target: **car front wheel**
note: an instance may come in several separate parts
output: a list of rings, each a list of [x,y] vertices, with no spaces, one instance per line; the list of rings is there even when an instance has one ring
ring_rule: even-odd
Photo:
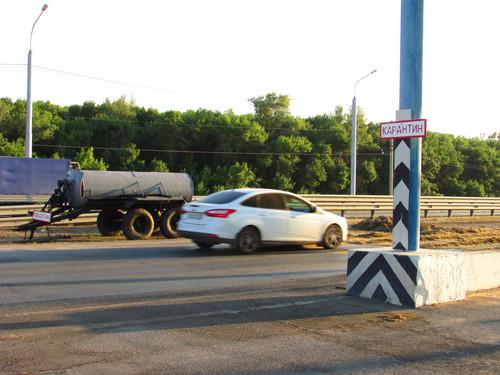
[[[338,247],[342,242],[342,232],[341,228],[337,225],[330,225],[326,230],[323,237],[323,247],[326,249],[334,249]]]
[[[236,249],[241,252],[247,254],[252,253],[257,251],[260,245],[260,235],[257,229],[253,227],[245,227],[239,234],[237,238],[236,245]]]

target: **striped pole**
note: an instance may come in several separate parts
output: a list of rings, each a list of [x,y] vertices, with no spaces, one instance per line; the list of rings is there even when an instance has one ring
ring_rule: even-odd
[[[406,138],[394,140],[394,158],[395,162],[394,179],[393,206],[393,233],[392,237],[393,241],[393,248],[399,250],[408,250],[409,238],[409,208],[410,186],[410,140]]]
[[[400,77],[400,110],[411,109],[411,118],[421,118],[422,91],[422,83],[423,27],[423,0],[402,0],[401,5]],[[398,225],[404,225],[402,204],[404,206],[404,200],[396,202],[396,191],[394,195],[393,240],[394,248],[413,251],[418,250],[420,245],[420,201],[421,179],[421,138],[412,138],[394,143],[395,159],[395,174],[397,174],[398,168],[403,162],[409,169],[408,191],[408,203],[407,208],[408,216],[406,228],[408,232],[406,244],[402,238],[404,231],[398,230]],[[407,152],[402,143],[409,147],[409,166],[406,156],[400,156],[399,164],[396,153],[400,148],[400,153]],[[399,186],[403,177],[395,175],[394,180],[395,189]],[[396,218],[401,218],[400,222],[396,222]]]

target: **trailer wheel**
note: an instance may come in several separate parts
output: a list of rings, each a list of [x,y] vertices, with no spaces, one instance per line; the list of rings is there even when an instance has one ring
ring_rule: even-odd
[[[152,235],[155,235],[160,232],[160,226],[159,228],[160,218],[160,213],[155,209],[148,209],[149,214],[150,213],[153,218],[154,223],[154,227]]]
[[[160,224],[159,226],[162,233],[166,238],[178,238],[179,236],[176,230],[177,228],[177,223],[180,219],[179,208],[175,207],[165,210],[160,217]]]
[[[123,212],[116,210],[102,210],[98,215],[96,222],[98,231],[104,236],[113,236],[117,235],[120,231],[121,227],[121,223],[124,216]]]
[[[136,208],[127,212],[122,221],[122,231],[126,238],[130,240],[140,240],[149,239],[154,229],[154,222],[153,218],[149,212],[145,209],[141,208]]]

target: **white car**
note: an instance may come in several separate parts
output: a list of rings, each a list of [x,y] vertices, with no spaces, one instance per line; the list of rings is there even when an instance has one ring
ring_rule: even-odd
[[[256,251],[263,244],[318,244],[328,249],[332,249],[336,247],[347,238],[347,223],[345,218],[326,211],[294,194],[278,190],[245,188],[218,192],[210,195],[200,200],[185,204],[180,211],[181,215],[177,227],[177,231],[181,236],[191,239],[202,249],[207,249],[216,244],[223,243],[230,244],[242,252],[249,253]]]

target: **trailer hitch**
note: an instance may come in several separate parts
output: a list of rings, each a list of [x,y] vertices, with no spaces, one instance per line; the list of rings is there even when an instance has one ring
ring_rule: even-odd
[[[30,230],[30,235],[29,239],[32,240],[35,232],[38,227],[45,226],[63,220],[67,218],[72,219],[83,212],[75,212],[80,210],[70,210],[72,211],[65,214],[64,213],[71,209],[65,198],[65,191],[69,185],[69,181],[65,180],[57,180],[57,187],[46,203],[44,205],[41,210],[43,212],[47,212],[51,213],[50,223],[44,222],[45,221],[32,220],[28,223],[23,224],[14,229],[16,231],[25,231]]]

